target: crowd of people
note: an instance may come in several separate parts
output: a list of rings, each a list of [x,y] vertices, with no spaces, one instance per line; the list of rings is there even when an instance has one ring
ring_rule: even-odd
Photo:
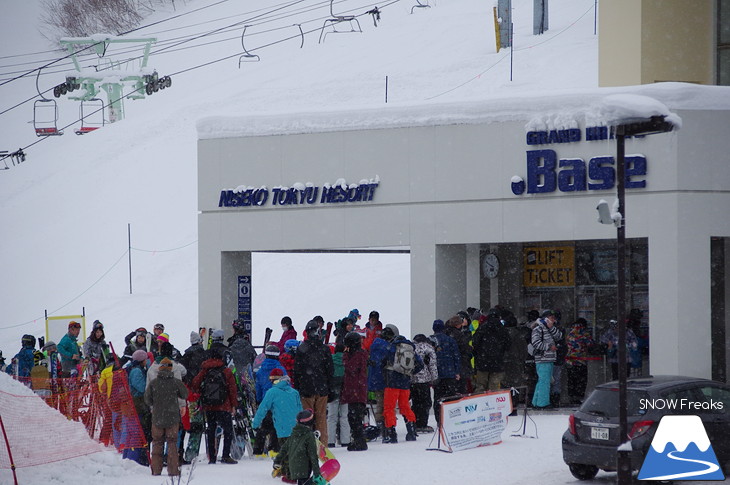
[[[440,404],[453,397],[504,389],[522,389],[518,399],[539,410],[561,406],[562,371],[565,367],[569,404],[579,405],[586,393],[589,360],[606,358],[617,378],[617,334],[615,322],[595,341],[583,317],[564,327],[559,310],[529,311],[521,324],[511,311],[497,306],[485,312],[471,307],[444,320],[434,319],[430,337],[421,332],[408,339],[395,324],[382,324],[378,311],[371,311],[364,326],[357,308],[331,325],[318,315],[304,325],[301,341],[290,317],[281,318],[281,338],[266,342],[260,355],[255,351],[241,321],[233,321],[233,334],[226,342],[224,330],[214,330],[207,343],[198,331],[190,332],[190,345],[183,353],[174,347],[162,323],[155,324],[151,333],[142,326],[126,335],[123,355],[115,356],[106,343],[103,324],[97,320],[84,344],[78,342],[81,325],[73,320],[59,343],[45,341],[38,352],[33,335],[23,335],[21,349],[5,370],[30,384],[33,376],[71,378],[83,374],[101,374],[98,386],[107,385],[111,371],[125,369],[132,401],[151,451],[150,467],[154,475],[160,475],[165,464],[169,475],[180,475],[180,466],[196,458],[204,430],[208,463],[237,464],[231,454],[236,420],[249,424],[254,458],[275,457],[275,475],[290,483],[303,483],[321,476],[316,460],[309,459],[314,436],[330,448],[341,446],[350,451],[366,451],[370,440],[393,444],[398,442],[396,410],[405,419],[405,441],[416,441],[419,434],[435,432],[428,419],[432,411],[437,425],[441,422]],[[633,331],[640,329],[641,311],[631,310],[627,332],[629,369],[640,366],[642,340]],[[218,446],[217,430],[222,429],[222,447]],[[334,326],[332,341],[328,330]]]

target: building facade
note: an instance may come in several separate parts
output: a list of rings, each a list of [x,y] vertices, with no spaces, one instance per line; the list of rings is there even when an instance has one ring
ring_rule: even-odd
[[[616,227],[598,223],[596,207],[601,199],[614,202],[616,143],[609,129],[580,114],[590,98],[566,97],[547,100],[513,100],[505,110],[503,101],[351,113],[327,113],[313,119],[212,119],[199,122],[199,321],[226,323],[245,315],[245,275],[250,275],[252,251],[310,251],[378,248],[409,249],[411,262],[411,326],[413,333],[429,333],[434,318],[445,319],[468,306],[487,308],[499,304],[513,311],[521,321],[529,309],[560,308],[565,323],[584,316],[597,336],[616,314]],[[628,307],[644,310],[643,324],[650,335],[650,358],[646,372],[726,379],[730,356],[730,284],[726,283],[730,242],[730,100],[718,105],[711,92],[705,102],[673,102],[678,99],[703,99],[707,88],[677,85],[670,90],[647,86],[641,93],[662,100],[683,120],[680,131],[627,140],[626,232],[628,244]],[[537,124],[552,109],[565,113],[566,107],[575,111],[575,122],[563,128]],[[291,120],[309,129],[305,134],[292,128]],[[597,89],[594,99],[608,94]]]

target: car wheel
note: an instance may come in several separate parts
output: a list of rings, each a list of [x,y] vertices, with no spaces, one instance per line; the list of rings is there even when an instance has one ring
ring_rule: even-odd
[[[576,464],[569,464],[569,469],[572,475],[576,478],[580,480],[589,480],[595,477],[598,472],[598,467],[592,465]]]

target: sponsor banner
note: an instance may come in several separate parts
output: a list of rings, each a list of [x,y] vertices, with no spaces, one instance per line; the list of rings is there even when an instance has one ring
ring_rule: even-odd
[[[507,424],[507,417],[513,411],[510,390],[505,390],[469,396],[453,401],[443,403],[441,409],[441,420],[443,436],[451,451],[456,451],[500,443],[502,440],[501,435]]]

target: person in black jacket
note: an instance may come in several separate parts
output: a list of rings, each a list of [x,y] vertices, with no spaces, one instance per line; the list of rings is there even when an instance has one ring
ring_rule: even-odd
[[[501,384],[505,374],[504,369],[505,352],[509,349],[511,342],[509,334],[502,324],[499,310],[494,308],[489,311],[485,321],[480,324],[473,337],[472,342],[476,375],[474,381],[476,394],[487,390],[494,391],[501,389]]]
[[[320,440],[324,443],[328,443],[327,420],[327,412],[328,396],[332,387],[332,381],[334,372],[333,363],[330,351],[322,342],[320,334],[320,327],[316,321],[310,319],[305,328],[306,340],[299,346],[295,355],[294,370],[294,382],[300,394],[303,409],[313,409],[315,418],[315,427],[320,433]]]
[[[469,337],[461,328],[468,326],[468,321],[461,316],[455,315],[446,322],[444,333],[454,339],[457,343],[461,360],[460,378],[457,382],[457,390],[462,394],[466,394],[471,391],[473,372],[471,361],[473,355]]]
[[[199,333],[195,331],[191,331],[190,336],[190,340],[191,346],[185,350],[184,354],[180,359],[180,363],[186,368],[187,373],[183,378],[183,382],[189,385],[195,376],[199,373],[202,363],[206,359],[205,350],[202,344],[202,338]]]

